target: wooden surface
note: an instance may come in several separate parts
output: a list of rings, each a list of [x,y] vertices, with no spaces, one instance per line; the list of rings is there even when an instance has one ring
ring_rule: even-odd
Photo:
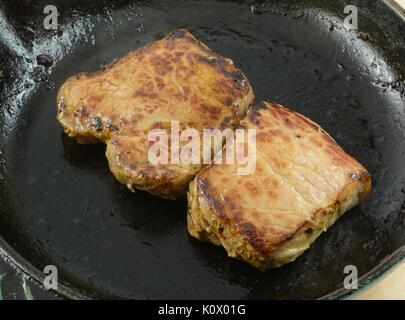
[[[405,0],[384,0],[387,2],[394,8],[403,14],[405,14]]]
[[[395,266],[380,278],[376,280],[376,281],[352,296],[348,299],[357,300],[405,300],[405,262],[403,261]]]
[[[396,3],[400,5],[404,10],[405,8],[405,0],[395,0]]]

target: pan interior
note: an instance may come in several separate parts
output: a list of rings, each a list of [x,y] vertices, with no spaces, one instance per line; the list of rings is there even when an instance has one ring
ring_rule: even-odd
[[[404,77],[403,70],[396,68],[399,57],[379,49],[389,40],[365,41],[343,27],[340,13],[344,11],[339,1],[330,1],[332,8],[289,10],[276,4],[262,9],[261,14],[253,14],[245,3],[202,1],[176,1],[150,2],[104,8],[89,16],[70,10],[62,22],[64,35],[46,33],[38,37],[31,50],[17,52],[24,58],[31,53],[50,53],[56,56],[55,66],[47,72],[48,80],[23,91],[21,100],[8,101],[8,112],[3,104],[1,120],[1,194],[0,233],[20,254],[41,271],[48,264],[57,265],[61,281],[95,297],[148,298],[232,299],[251,298],[262,299],[317,298],[341,287],[345,276],[343,270],[346,265],[356,265],[360,276],[378,265],[383,258],[405,243],[405,226],[401,206],[405,198],[400,190],[405,184],[404,101],[400,91],[390,84]],[[186,201],[166,201],[140,191],[133,194],[115,180],[108,168],[103,145],[82,146],[66,136],[56,119],[56,91],[68,77],[76,73],[96,71],[113,59],[154,40],[179,27],[185,27],[201,41],[220,54],[231,59],[246,74],[253,86],[257,101],[264,99],[276,102],[309,117],[322,126],[350,154],[362,163],[373,175],[373,190],[368,200],[347,213],[305,253],[294,262],[281,268],[263,273],[244,263],[228,258],[223,249],[191,238],[186,231]],[[367,19],[361,26],[378,34],[378,26]],[[33,82],[28,71],[21,79]],[[24,62],[31,70],[34,65]]]

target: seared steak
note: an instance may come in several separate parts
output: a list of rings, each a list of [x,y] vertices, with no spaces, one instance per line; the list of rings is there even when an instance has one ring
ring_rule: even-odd
[[[185,196],[188,183],[204,164],[151,164],[148,158],[148,149],[152,146],[147,137],[152,129],[160,128],[169,132],[171,121],[178,121],[181,129],[194,128],[200,131],[205,128],[235,128],[253,101],[253,93],[249,82],[239,69],[234,66],[232,61],[219,55],[200,42],[186,30],[180,29],[170,34],[163,39],[133,51],[109,64],[102,70],[91,74],[81,73],[68,79],[59,90],[57,98],[58,111],[57,118],[68,135],[77,139],[80,144],[103,142],[107,144],[107,156],[111,170],[118,180],[126,185],[132,190],[136,188],[143,189],[165,198],[174,199]]]
[[[256,169],[254,174],[246,175],[238,175],[238,164],[211,164],[198,173],[190,185],[188,196],[188,225],[189,233],[198,239],[211,242],[224,247],[230,257],[241,259],[263,270],[279,266],[292,261],[302,254],[319,235],[328,228],[345,212],[367,197],[371,189],[371,179],[366,169],[350,156],[318,125],[302,115],[291,111],[279,105],[263,102],[251,109],[241,123],[239,128],[256,129]],[[226,157],[224,153],[216,155]]]

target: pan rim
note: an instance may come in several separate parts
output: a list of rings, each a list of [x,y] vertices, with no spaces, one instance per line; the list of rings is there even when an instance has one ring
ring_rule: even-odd
[[[14,269],[16,269],[17,273],[22,273],[24,278],[25,277],[31,280],[44,289],[42,283],[44,282],[46,275],[42,273],[39,269],[34,266],[22,256],[0,235],[0,257],[5,263],[9,265]],[[58,296],[69,299],[74,300],[87,300],[92,299],[90,296],[82,294],[77,288],[66,286],[68,285],[62,284],[58,279],[58,284],[57,289],[49,289],[48,291],[52,292]]]
[[[405,260],[405,244],[397,249],[391,254],[386,257],[382,262],[359,278],[358,283],[358,289],[345,289],[344,287],[336,290],[319,298],[319,300],[343,300],[349,298],[355,294],[360,292],[371,285],[390,270],[398,264]]]
[[[345,289],[344,287],[337,289],[330,293],[314,299],[317,300],[343,300],[349,298],[356,293],[361,291],[369,286],[390,270],[396,265],[405,259],[405,244],[397,249],[378,265],[359,278],[358,283],[358,289]],[[0,235],[0,257],[7,263],[22,273],[28,278],[32,280],[41,287],[46,275],[34,266],[23,257]],[[77,288],[68,286],[59,282],[58,280],[58,288],[48,290],[63,298],[74,300],[94,300],[90,295],[81,293]]]
[[[383,0],[383,3],[396,13],[399,17],[403,19],[404,23],[405,21],[405,9],[403,9],[403,11],[400,10],[401,8],[398,3],[397,3],[393,0]]]
[[[323,296],[316,298],[320,300],[337,299],[335,300],[349,298],[354,294],[368,287],[386,273],[399,263],[405,259],[405,245],[403,245],[387,256],[386,259],[360,277],[358,283],[360,288],[351,290],[345,289],[343,287],[335,290]],[[33,265],[16,251],[0,234],[0,258],[26,277],[34,282],[41,287],[46,275]],[[78,300],[85,300],[94,299],[89,292],[83,289],[86,293],[84,294],[78,289],[76,287],[63,284],[58,281],[58,289],[50,289],[49,291],[63,298]],[[405,23],[405,16],[394,7],[391,5],[389,0],[383,0],[383,2],[386,6],[397,14]]]

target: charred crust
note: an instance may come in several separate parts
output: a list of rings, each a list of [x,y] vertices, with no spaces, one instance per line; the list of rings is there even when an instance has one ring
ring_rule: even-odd
[[[323,211],[323,209],[319,208],[320,209],[316,209],[312,214],[312,217],[315,218],[316,218],[319,213]]]
[[[227,128],[227,127],[233,123],[233,118],[229,117],[225,117],[220,125],[220,128],[223,129]]]
[[[252,224],[248,222],[245,222],[240,225],[240,231],[244,234],[251,238],[256,238],[257,236],[257,231],[256,227]]]
[[[260,112],[259,112],[254,109],[253,109],[249,112],[248,117],[251,119],[255,119],[255,117],[259,117],[261,116]]]
[[[292,239],[297,233],[307,225],[311,222],[305,220],[292,232],[286,235],[280,240],[279,245],[280,246],[285,243]]]
[[[272,246],[267,243],[266,239],[261,238],[257,229],[254,225],[248,222],[241,223],[239,226],[239,230],[246,238],[250,245],[258,252],[263,255],[267,254],[270,252],[275,250],[283,245],[294,237],[300,230],[304,228],[311,223],[305,220],[292,232],[286,235],[276,244]],[[310,234],[313,232],[312,228],[308,228],[304,231],[308,234]]]
[[[205,104],[200,104],[201,108],[205,111],[209,113],[216,114],[221,113],[221,110],[218,108],[216,108],[212,106],[208,106]]]
[[[290,110],[288,110],[284,107],[276,103],[272,102],[264,102],[266,103],[272,107],[274,109],[278,109],[278,111],[282,111],[282,112],[286,113]]]
[[[61,101],[57,102],[57,111],[58,113],[62,113],[65,109],[66,107],[64,103],[62,102],[64,101]]]
[[[103,71],[105,71],[110,69],[121,59],[115,58],[113,61],[103,67]]]
[[[294,112],[294,114],[298,116],[306,125],[316,131],[317,131],[321,128],[318,125],[311,121],[307,118],[299,114]]]
[[[225,77],[232,79],[234,83],[234,87],[239,90],[244,91],[250,86],[248,81],[240,70],[235,68],[228,60],[218,55],[213,58],[208,58],[200,55],[195,57],[200,61],[206,64],[218,69]],[[214,54],[211,51],[210,54]]]
[[[248,86],[245,80],[240,80],[242,81],[235,79],[232,80],[235,82],[235,85],[234,85],[236,89],[243,91],[245,91]]]
[[[203,196],[215,213],[221,217],[226,220],[230,219],[226,216],[223,204],[220,202],[210,194],[210,189],[212,189],[212,186],[210,186],[210,182],[205,178],[200,178],[202,179],[197,179],[197,185],[201,192]]]
[[[233,99],[229,97],[225,99],[224,103],[226,106],[230,106],[233,105]]]
[[[357,180],[357,177],[356,173],[349,173],[350,180]]]
[[[204,56],[197,56],[196,58],[200,61],[209,65],[212,65],[219,64],[218,60],[214,58],[211,59]]]
[[[101,119],[98,117],[94,117],[93,119],[92,117],[92,122],[91,122],[93,127],[94,127],[97,132],[101,132],[103,129],[103,127]]]
[[[72,80],[73,77],[77,80],[82,79],[88,76],[89,74],[86,72],[82,72],[78,74],[76,74],[76,75],[69,79],[68,78],[68,82],[70,80]]]
[[[333,145],[338,146],[338,145],[334,139],[329,136],[326,132],[323,132],[322,137],[326,142]]]
[[[328,135],[320,128],[321,127],[304,116],[298,113],[292,111],[278,104],[265,102],[261,102],[271,106],[271,111],[274,117],[278,118],[284,121],[286,126],[292,129],[300,129],[305,130],[306,128],[310,128],[316,131],[322,130],[325,135]]]
[[[150,173],[151,169],[149,166],[146,166],[145,168],[138,171],[139,175],[142,177],[148,177],[149,175],[149,171]]]
[[[269,251],[269,248],[267,248],[265,240],[259,237],[257,228],[252,224],[248,222],[244,222],[239,225],[240,232],[244,235],[245,235],[248,241],[253,248],[261,254],[264,255]]]
[[[352,173],[349,174],[350,180],[360,180],[364,182],[365,181],[369,180],[371,177],[371,175],[366,171],[362,172],[360,174]]]
[[[259,104],[252,106],[252,110],[261,110],[259,109],[267,110],[268,108],[264,102],[260,102]]]
[[[261,115],[259,111],[256,111],[256,109],[252,109],[248,114],[247,117],[250,122],[257,125],[260,123],[260,119]]]
[[[90,114],[92,110],[93,109],[87,106],[83,106],[78,109],[76,109],[75,114],[76,116],[81,117],[88,117]]]
[[[232,76],[234,81],[242,82],[246,80],[243,74],[240,70],[238,70],[236,71],[231,74]]]
[[[134,97],[139,96],[140,96],[152,99],[156,99],[158,96],[158,94],[157,93],[153,93],[152,91],[152,93],[141,90],[137,90],[134,94]]]
[[[189,32],[185,29],[179,29],[174,31],[167,36],[166,36],[165,40],[167,41],[174,40],[180,38],[185,38],[187,33]]]
[[[367,181],[371,179],[371,175],[366,171],[367,172],[362,172],[359,177],[360,180],[364,182],[365,181]]]

